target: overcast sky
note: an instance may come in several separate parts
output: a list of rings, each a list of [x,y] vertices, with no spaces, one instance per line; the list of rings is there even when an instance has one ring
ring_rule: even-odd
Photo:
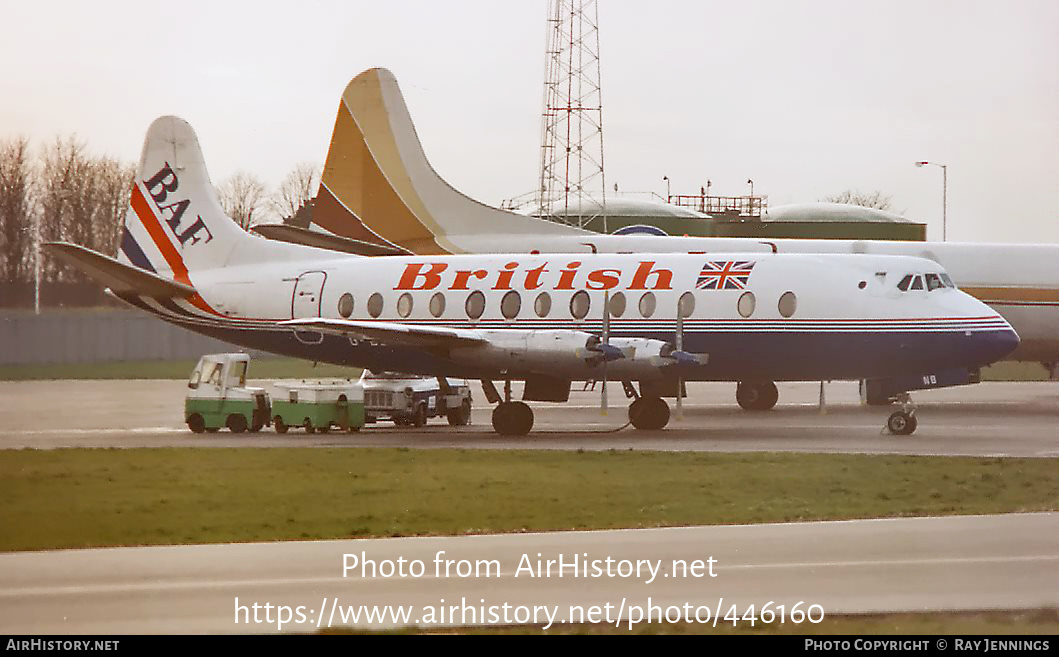
[[[748,177],[772,205],[812,201],[850,188],[892,195],[894,210],[930,225],[929,238],[941,239],[942,170],[912,166],[920,158],[949,165],[949,240],[1059,242],[1059,6],[1057,0],[730,0],[725,2],[601,0],[600,14],[606,181],[628,191],[665,191],[664,174],[673,181],[673,193],[695,193],[710,178],[716,194],[744,195]],[[442,177],[470,196],[494,205],[537,186],[547,0],[489,1],[201,1],[159,2],[0,0],[0,138],[26,134],[38,145],[58,135],[77,134],[93,151],[136,161],[147,125],[158,116],[172,113],[188,120],[198,133],[215,183],[242,168],[274,185],[299,161],[323,163],[341,91],[352,77],[368,67],[389,67],[396,75],[429,158]]]

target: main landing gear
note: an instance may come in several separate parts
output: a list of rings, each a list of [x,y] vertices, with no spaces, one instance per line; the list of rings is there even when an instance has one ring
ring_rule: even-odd
[[[772,381],[760,382],[743,382],[737,384],[736,395],[737,403],[746,411],[764,411],[769,410],[775,406],[778,400],[778,391],[776,385]]]
[[[658,430],[664,428],[670,419],[670,410],[667,403],[661,397],[638,397],[631,404],[628,411],[630,423],[638,430]]]
[[[511,400],[511,383],[509,379],[505,381],[503,400],[500,396],[491,380],[483,379],[482,384],[488,401],[498,403],[492,414],[492,424],[494,429],[498,434],[506,436],[520,436],[528,434],[532,428],[534,423],[533,411],[525,402]]]
[[[492,424],[495,431],[502,436],[523,436],[530,432],[534,424],[534,415],[532,409],[524,402],[511,400],[511,381],[505,381],[503,398],[496,389],[492,381],[483,378],[482,386],[488,400],[497,404],[492,413]],[[642,430],[659,430],[667,425],[671,417],[669,405],[660,396],[639,396],[631,382],[622,381],[627,396],[633,400],[628,410],[629,422],[636,428]]]
[[[642,396],[638,394],[631,381],[623,381],[622,386],[627,398],[634,399],[628,410],[629,422],[638,430],[658,430],[664,428],[670,419],[670,410],[667,403],[659,396]],[[644,386],[641,382],[641,392],[644,392]]]
[[[533,411],[526,403],[519,401],[503,401],[497,405],[492,414],[492,422],[494,429],[498,434],[508,436],[519,436],[528,434],[533,426],[534,420]]]
[[[902,409],[892,413],[888,418],[886,428],[893,435],[905,436],[913,434],[919,424],[915,415],[916,407],[909,394],[906,392],[897,396],[897,403],[901,403]]]

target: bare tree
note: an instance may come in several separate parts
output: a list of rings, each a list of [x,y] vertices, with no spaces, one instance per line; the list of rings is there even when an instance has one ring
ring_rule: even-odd
[[[273,200],[276,211],[286,224],[291,218],[316,195],[320,180],[320,166],[309,163],[300,163],[293,168],[282,181]]]
[[[39,177],[36,185],[42,236],[46,241],[56,239],[73,242],[112,256],[117,250],[134,173],[134,166],[109,157],[96,157],[88,154],[83,142],[72,136],[65,139],[58,138],[42,151]],[[83,276],[71,268],[45,261],[44,279],[63,282],[83,280]]]
[[[256,177],[251,174],[240,171],[222,182],[217,191],[222,205],[227,215],[238,223],[244,230],[248,229],[255,216],[255,212],[259,210],[266,200],[266,190],[264,184]]]
[[[29,157],[29,140],[23,137],[0,141],[0,272],[4,281],[10,283],[27,280],[33,277],[28,275],[32,268],[33,210],[31,193],[32,179],[32,169]]]
[[[132,163],[123,163],[108,156],[93,160],[91,170],[92,175],[93,227],[93,248],[105,254],[114,255],[118,250],[136,168]]]
[[[825,202],[849,204],[887,211],[892,209],[891,196],[883,195],[880,191],[875,191],[871,193],[865,193],[855,190],[847,190],[842,193],[825,197],[821,200]]]
[[[62,240],[90,246],[93,229],[90,214],[90,201],[86,198],[90,183],[91,162],[85,151],[85,144],[74,136],[64,138],[57,137],[53,143],[43,149],[40,160],[40,173],[38,177],[36,187],[40,216],[42,240]],[[67,282],[84,279],[74,269],[46,259],[43,264],[43,280]]]

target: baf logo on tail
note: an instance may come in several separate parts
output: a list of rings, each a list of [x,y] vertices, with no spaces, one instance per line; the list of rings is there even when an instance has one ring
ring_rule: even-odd
[[[197,215],[194,221],[188,226],[181,228],[184,215],[191,203],[190,199],[180,200],[163,205],[169,199],[169,195],[177,190],[179,183],[178,178],[167,161],[162,169],[149,179],[142,183],[153,200],[165,223],[180,243],[182,249],[192,246],[199,242],[207,243],[213,239],[213,235],[204,222],[201,216]]]

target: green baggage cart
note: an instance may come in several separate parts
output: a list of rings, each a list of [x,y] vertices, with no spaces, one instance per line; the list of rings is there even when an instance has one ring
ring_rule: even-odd
[[[272,423],[278,433],[286,433],[290,427],[303,427],[307,433],[321,432],[326,433],[333,428],[354,433],[364,426],[364,400],[363,387],[359,382],[345,379],[309,381],[281,381],[273,384],[279,391],[273,396],[272,409]]]

